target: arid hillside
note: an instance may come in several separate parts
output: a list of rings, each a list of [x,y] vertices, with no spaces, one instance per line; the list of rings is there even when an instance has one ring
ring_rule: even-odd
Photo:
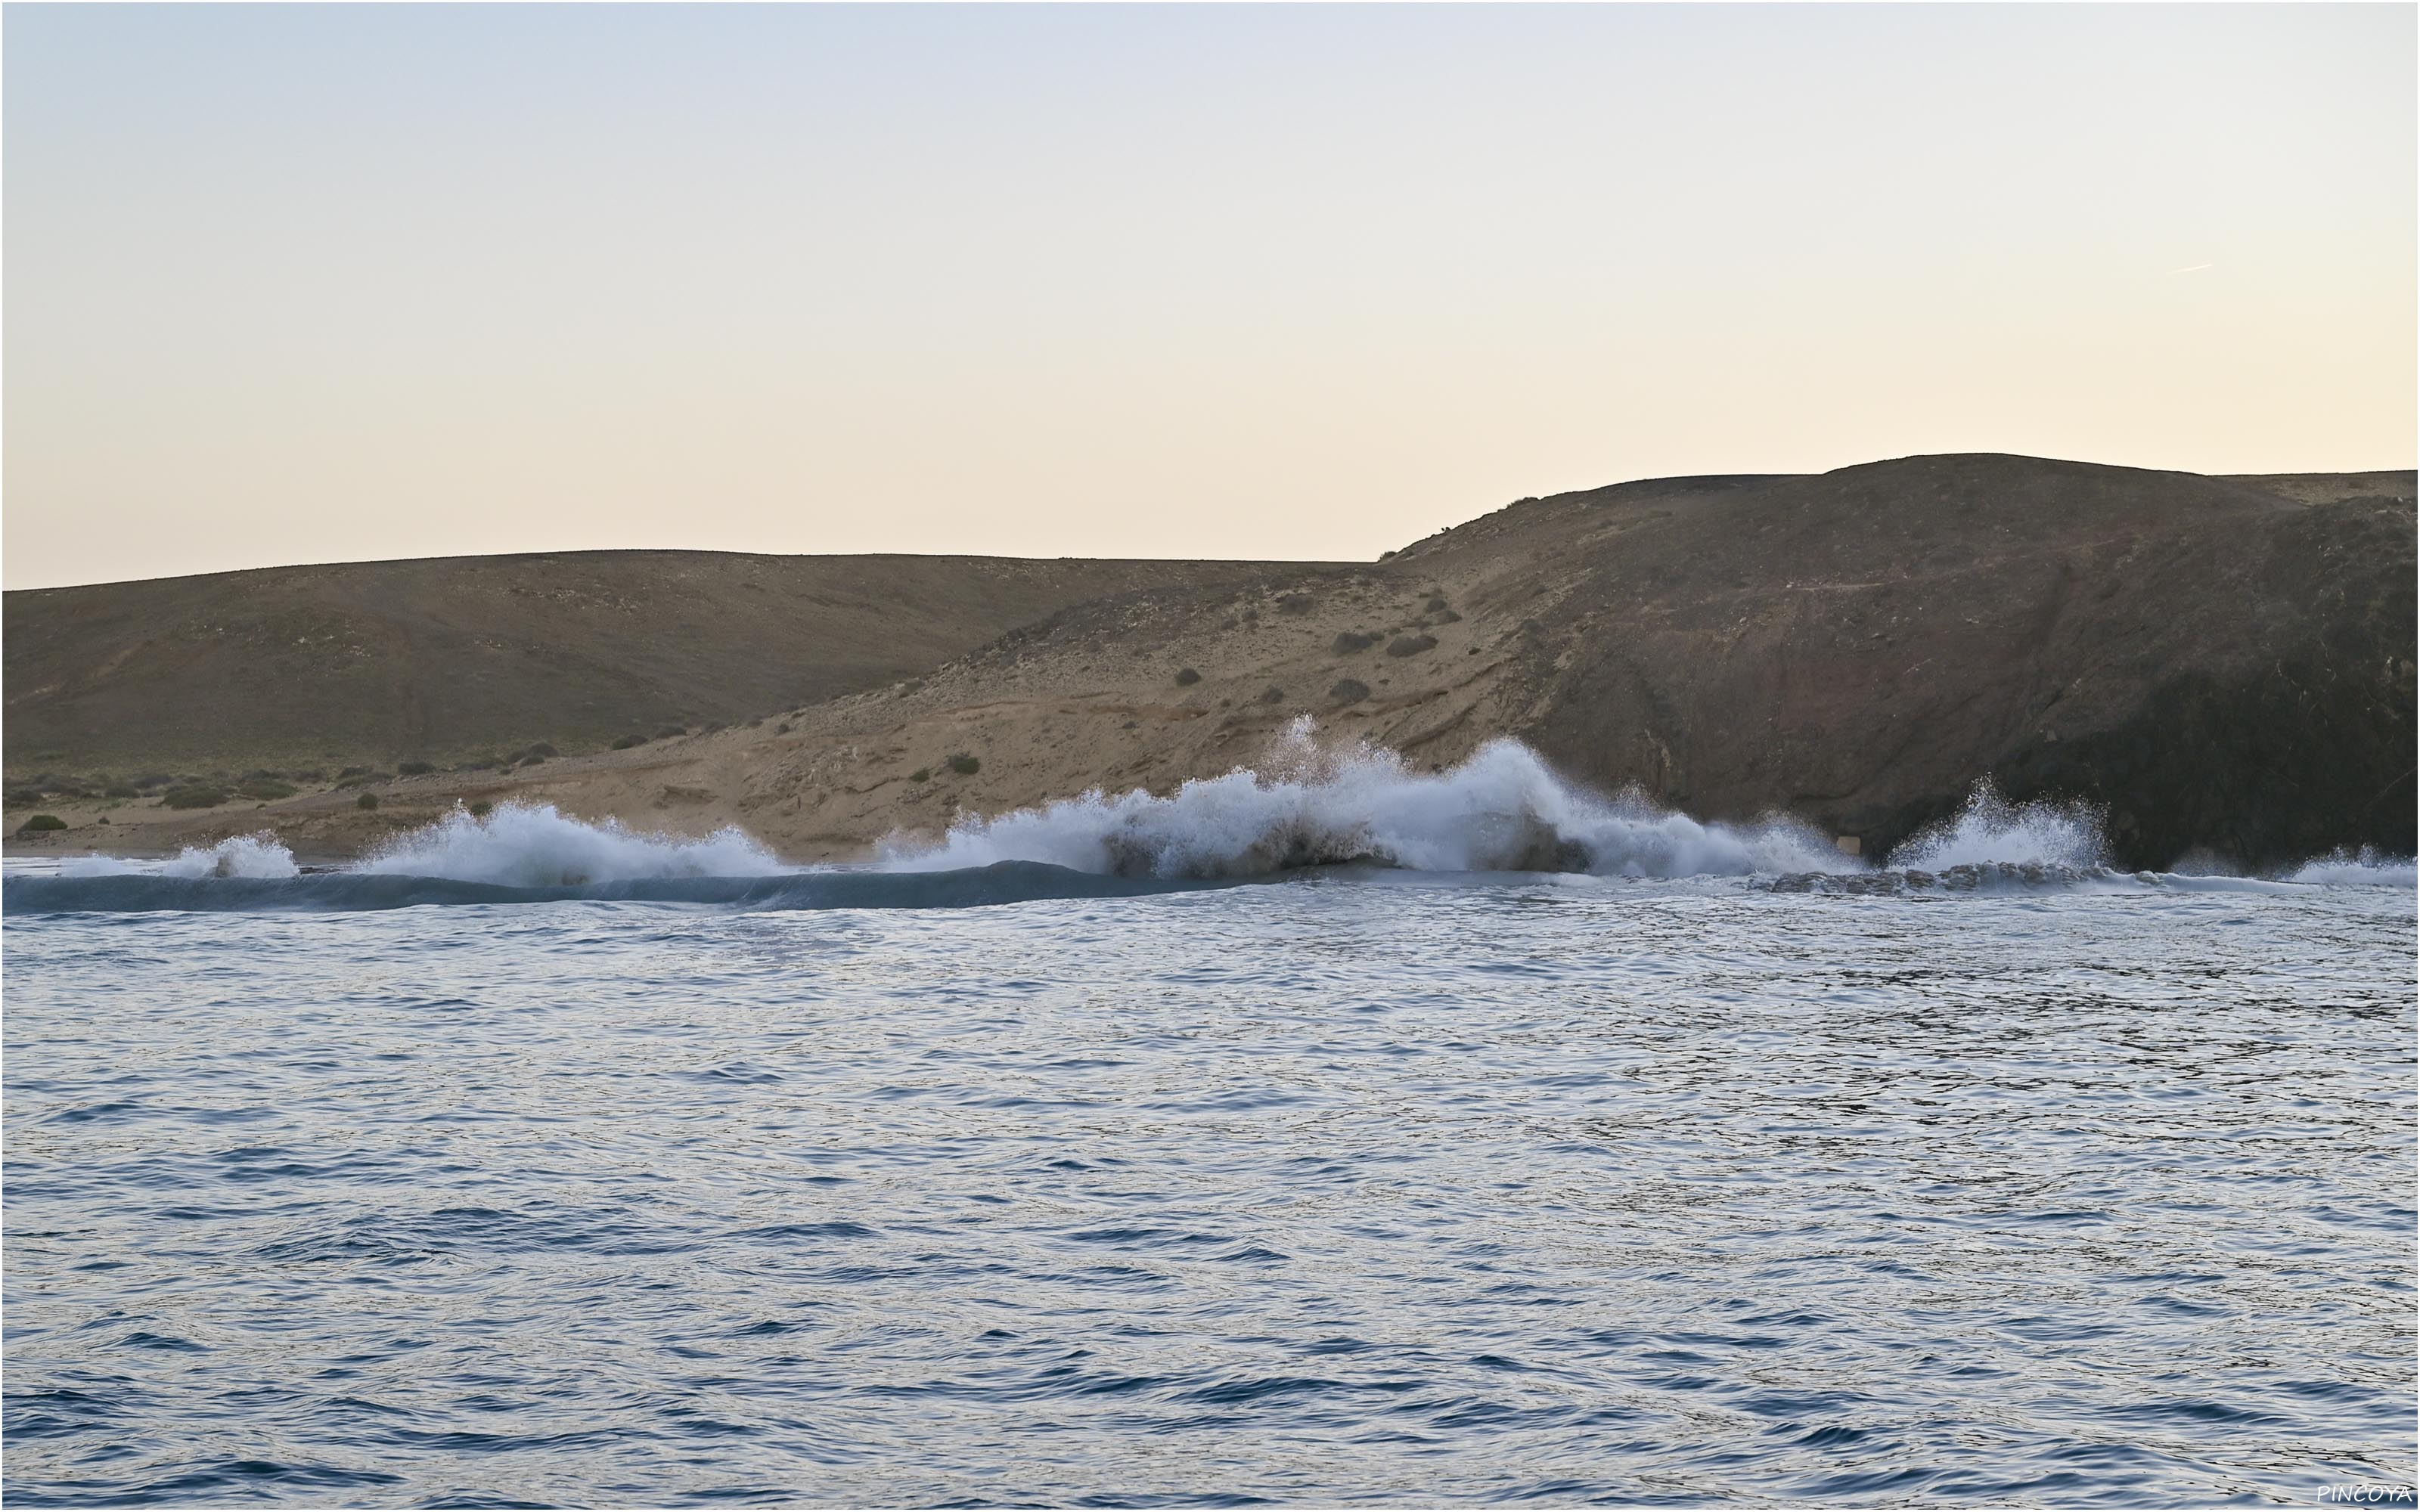
[[[665,551],[603,551],[294,567],[6,594],[6,772],[13,783],[49,772],[128,777],[152,772],[238,777],[250,768],[340,770],[415,760],[446,765],[545,743],[569,752],[607,748],[619,737],[723,723],[890,683],[1071,604],[1105,594],[1247,573],[1250,564],[902,556],[825,557]]]
[[[980,646],[933,656],[915,678],[818,701],[773,701],[763,722],[504,772],[455,771],[370,779],[381,807],[364,811],[350,788],[174,816],[143,800],[60,810],[71,829],[43,843],[165,846],[268,825],[302,852],[340,856],[461,801],[547,800],[576,813],[690,834],[735,823],[799,859],[857,856],[887,834],[938,834],[955,820],[1101,789],[1159,791],[1259,761],[1289,720],[1310,713],[1329,738],[1368,738],[1423,768],[1449,766],[1497,734],[1525,738],[1569,776],[1713,819],[1790,812],[1876,855],[1952,809],[1986,775],[2012,798],[2066,795],[2102,804],[2120,863],[2164,867],[2195,851],[2259,866],[2364,842],[2408,853],[2414,832],[2414,491],[2412,472],[2229,479],[1986,455],[1911,457],[1812,476],[1659,479],[1517,503],[1366,565],[1194,569],[1058,608]]]

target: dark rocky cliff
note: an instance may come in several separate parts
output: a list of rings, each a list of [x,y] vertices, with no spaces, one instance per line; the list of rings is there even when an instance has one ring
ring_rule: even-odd
[[[1414,549],[1423,565],[1529,541],[1488,579],[1487,600],[1524,616],[1523,691],[1506,722],[1574,775],[1712,817],[1788,809],[1883,851],[1954,807],[1986,775],[2009,797],[2074,796],[2102,806],[2118,864],[2164,867],[2196,850],[2249,867],[2283,863],[2344,844],[2411,852],[2414,836],[2414,511],[2411,472],[2320,480],[2233,480],[1997,455],[1904,458],[1807,478],[1665,480],[1530,502]]]

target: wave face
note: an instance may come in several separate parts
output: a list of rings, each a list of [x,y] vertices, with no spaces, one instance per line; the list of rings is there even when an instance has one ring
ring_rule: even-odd
[[[1587,872],[1604,875],[1665,878],[1856,868],[1812,829],[1781,818],[1748,827],[1700,822],[1631,797],[1608,801],[1563,780],[1529,748],[1508,738],[1488,743],[1457,768],[1439,774],[1414,773],[1397,753],[1364,743],[1323,749],[1307,716],[1293,722],[1260,770],[1241,767],[1220,778],[1189,780],[1165,798],[1138,789],[1112,797],[1100,792],[993,817],[962,819],[938,845],[895,839],[886,844],[884,866],[892,871],[939,871],[1014,860],[1041,862],[1086,872],[1169,879],[1249,878],[1311,866],[1357,863],[1427,872]]]
[[[1200,885],[1098,875],[1033,863],[1009,862],[989,867],[935,874],[847,871],[792,872],[761,877],[656,876],[574,885],[531,886],[393,873],[337,872],[280,877],[228,877],[126,872],[107,874],[11,875],[0,882],[0,908],[10,914],[163,912],[364,912],[427,905],[595,902],[680,903],[768,910],[972,907],[1046,900],[1126,897],[1176,890]]]

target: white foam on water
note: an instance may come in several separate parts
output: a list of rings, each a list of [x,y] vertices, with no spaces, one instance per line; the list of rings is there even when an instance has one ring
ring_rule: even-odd
[[[2367,846],[2354,853],[2342,850],[2313,859],[2283,878],[2288,882],[2315,885],[2395,887],[2409,890],[2420,888],[2420,865],[2413,856],[2388,856]]]
[[[209,847],[186,847],[177,856],[162,861],[136,860],[105,856],[66,857],[60,862],[59,874],[71,877],[143,874],[185,878],[229,877],[272,879],[297,876],[300,871],[289,850],[271,833],[228,838]]]
[[[1960,812],[1923,830],[1895,849],[1887,859],[1890,869],[1939,872],[1957,867],[2003,865],[2040,866],[2086,871],[2106,867],[2107,853],[2098,812],[2087,805],[2040,800],[2011,806],[1987,779],[1977,784]]]
[[[408,875],[525,887],[576,887],[605,883],[670,878],[777,875],[793,872],[744,831],[732,826],[702,839],[633,831],[610,819],[593,824],[565,815],[552,805],[508,802],[481,817],[458,809],[428,825],[391,840],[348,870],[365,874]]]
[[[1246,877],[1300,866],[1358,862],[1427,872],[1583,871],[1606,875],[1660,877],[1860,869],[1808,827],[1781,818],[1752,825],[1703,823],[1633,797],[1606,800],[1561,779],[1530,748],[1509,738],[1489,743],[1450,772],[1417,773],[1395,752],[1362,742],[1322,747],[1312,719],[1302,716],[1278,739],[1263,764],[1187,782],[1165,797],[1138,789],[1112,795],[1098,790],[1035,808],[962,819],[937,843],[896,835],[884,843],[884,864],[893,870],[941,871],[1024,859],[1101,873],[1181,878]]]

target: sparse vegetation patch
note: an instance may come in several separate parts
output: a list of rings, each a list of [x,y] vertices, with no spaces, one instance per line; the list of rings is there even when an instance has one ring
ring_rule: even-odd
[[[1398,636],[1387,645],[1386,654],[1393,657],[1404,657],[1426,652],[1435,647],[1438,642],[1435,637],[1427,635],[1413,636]]]
[[[195,784],[171,788],[162,795],[161,801],[163,806],[171,809],[185,810],[215,807],[227,801],[228,795],[224,789],[205,784]]]

